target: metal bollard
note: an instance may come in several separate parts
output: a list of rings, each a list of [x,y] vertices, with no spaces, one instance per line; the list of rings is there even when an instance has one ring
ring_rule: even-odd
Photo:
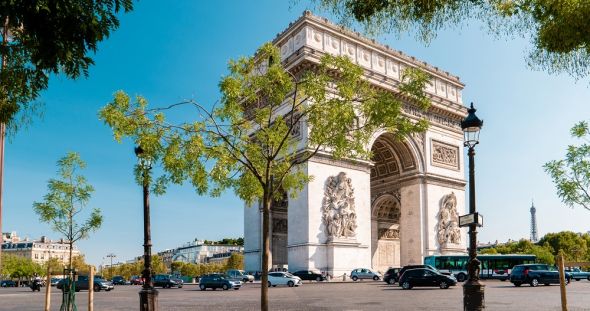
[[[344,272],[342,281],[346,281],[346,272],[345,274]]]

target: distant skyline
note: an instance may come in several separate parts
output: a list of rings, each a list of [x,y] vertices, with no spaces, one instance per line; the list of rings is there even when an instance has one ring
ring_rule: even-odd
[[[98,265],[108,262],[104,257],[111,252],[117,256],[112,262],[125,261],[143,254],[141,188],[135,183],[132,170],[136,160],[131,142],[116,143],[109,128],[97,119],[98,110],[110,101],[115,91],[120,90],[146,97],[152,105],[163,106],[191,97],[208,106],[219,98],[218,81],[227,72],[226,65],[228,60],[251,54],[263,43],[271,40],[307,9],[306,1],[248,1],[204,2],[183,0],[166,3],[135,1],[135,11],[121,16],[121,26],[100,44],[88,77],[73,81],[57,76],[51,77],[49,89],[39,99],[45,106],[43,117],[34,120],[30,127],[19,131],[6,145],[4,188],[3,232],[17,231],[20,236],[62,238],[45,224],[40,223],[32,208],[33,202],[40,201],[47,192],[47,181],[56,175],[56,161],[69,151],[77,151],[89,166],[83,173],[96,190],[88,208],[101,207],[104,217],[103,228],[77,244],[90,263]],[[478,22],[457,31],[444,31],[427,46],[408,34],[399,38],[389,35],[378,36],[376,40],[458,76],[466,84],[463,94],[464,105],[474,102],[484,123],[475,157],[477,210],[484,216],[484,226],[478,230],[480,243],[530,237],[530,203],[534,199],[537,215],[538,235],[565,230],[584,232],[589,231],[590,212],[580,208],[567,208],[558,198],[553,184],[542,168],[543,163],[564,157],[567,145],[575,142],[570,138],[569,130],[576,122],[589,119],[590,81],[575,81],[571,77],[530,70],[525,63],[527,41],[496,39],[481,30]],[[219,198],[197,196],[194,190],[186,186],[171,186],[163,197],[151,196],[153,253],[176,247],[195,239],[217,240],[244,236],[243,204],[229,191]],[[327,14],[317,11],[313,14],[332,18]]]

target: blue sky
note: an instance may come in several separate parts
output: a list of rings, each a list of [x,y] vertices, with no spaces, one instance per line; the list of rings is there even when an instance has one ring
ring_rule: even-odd
[[[41,200],[46,191],[46,181],[56,175],[56,161],[68,151],[77,151],[88,164],[85,174],[96,190],[89,206],[101,208],[105,217],[103,228],[78,245],[92,264],[101,264],[108,253],[117,254],[115,261],[126,260],[142,254],[141,189],[134,183],[132,171],[135,160],[131,143],[116,144],[108,127],[98,120],[97,113],[119,89],[145,96],[154,105],[166,105],[192,96],[204,104],[213,103],[219,96],[217,84],[226,71],[226,64],[229,59],[252,54],[258,46],[273,38],[301,15],[307,1],[292,2],[286,1],[184,1],[167,2],[137,1],[135,11],[122,16],[120,28],[101,44],[88,78],[72,81],[58,76],[52,77],[49,88],[39,100],[45,105],[43,118],[35,120],[30,127],[16,134],[6,146],[6,159],[3,231],[16,231],[22,236],[60,238],[48,225],[40,223],[32,208],[33,202]],[[533,197],[537,209],[539,234],[563,230],[589,231],[590,212],[579,208],[569,209],[557,198],[553,184],[542,168],[543,163],[563,156],[567,145],[572,143],[568,129],[576,122],[588,118],[589,82],[529,70],[525,60],[526,40],[495,40],[474,23],[459,30],[443,31],[428,47],[411,37],[379,36],[379,41],[459,76],[466,85],[463,95],[465,103],[474,101],[480,117],[485,121],[476,153],[477,208],[485,217],[479,236],[481,242],[529,237],[529,207]],[[210,239],[243,236],[243,204],[230,193],[215,199],[199,196],[188,186],[172,186],[164,197],[152,197],[152,232],[154,252],[178,246],[195,238]]]

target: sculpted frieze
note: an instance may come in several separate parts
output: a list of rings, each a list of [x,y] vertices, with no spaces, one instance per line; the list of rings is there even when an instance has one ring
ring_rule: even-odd
[[[457,244],[461,243],[461,231],[459,225],[458,213],[456,208],[457,204],[457,200],[453,191],[450,194],[443,196],[438,216],[437,235],[437,239],[440,246],[444,247],[450,244]]]
[[[457,169],[459,168],[459,147],[451,145],[434,140],[432,140],[432,164]]]
[[[340,172],[337,176],[329,176],[325,183],[325,191],[322,206],[322,218],[329,239],[348,238],[355,238],[357,229],[354,193],[351,180],[344,172]]]

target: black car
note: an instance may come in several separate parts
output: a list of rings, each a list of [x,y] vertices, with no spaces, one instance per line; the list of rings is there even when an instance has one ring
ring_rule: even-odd
[[[163,274],[159,274],[154,276],[153,281],[153,286],[156,287],[160,287],[167,288],[176,287],[181,288],[183,287],[183,283],[177,279],[169,275]]]
[[[301,280],[309,280],[322,281],[326,280],[326,277],[320,273],[316,271],[308,270],[301,270],[293,273],[292,274],[301,278]]]
[[[127,283],[126,279],[122,276],[114,276],[112,279],[113,286],[114,285],[126,285]]]
[[[199,288],[203,291],[209,288],[214,290],[218,288],[225,290],[232,288],[238,291],[241,286],[241,281],[231,281],[226,278],[220,274],[210,274],[204,275],[199,279]]]
[[[399,277],[399,273],[401,269],[402,268],[389,268],[383,277],[383,281],[384,281],[389,284],[393,285],[394,284],[398,281]]]
[[[431,270],[443,274],[435,268],[429,265],[407,265],[400,269],[397,274],[397,281],[399,281],[399,279],[403,273],[407,270],[412,269],[422,268],[429,269]]]
[[[16,282],[15,282],[11,280],[4,280],[0,281],[0,287],[15,287],[17,286]]]
[[[440,272],[431,270],[430,268],[418,268],[414,269],[408,269],[404,271],[399,280],[400,286],[404,289],[410,289],[413,287],[439,287],[442,289],[446,289],[457,284],[457,280],[452,276],[441,274]]]

